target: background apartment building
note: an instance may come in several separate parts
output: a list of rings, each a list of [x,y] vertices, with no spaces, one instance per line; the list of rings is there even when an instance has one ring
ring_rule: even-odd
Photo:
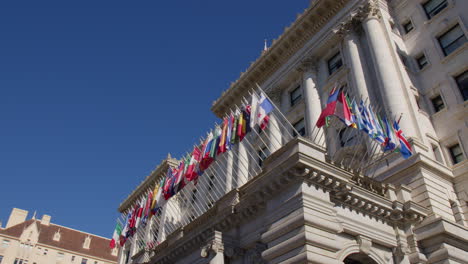
[[[468,40],[468,0],[315,0],[231,86],[212,106],[212,111],[221,118],[240,105],[258,83],[281,110],[272,114],[269,127],[265,132],[254,130],[246,139],[216,161],[212,168],[201,177],[197,185],[192,184],[170,199],[164,209],[120,248],[119,263],[396,263],[465,263],[468,258],[468,144]],[[404,159],[397,153],[375,156],[370,140],[355,138],[351,129],[337,123],[319,130],[315,125],[333,87],[342,88],[355,99],[369,102],[380,112],[398,121],[411,143],[414,152],[412,157]],[[177,166],[177,160],[169,158],[161,163],[153,173],[144,180],[118,208],[125,215],[140,198],[164,177],[168,166]]]
[[[0,227],[0,264],[50,264],[54,263],[61,264],[109,264],[116,263],[117,257],[117,251],[109,249],[109,245],[110,239],[105,238],[69,228],[51,223],[51,216],[45,215],[40,219],[32,218],[27,220],[28,211],[22,210],[17,208],[13,208],[5,228]]]

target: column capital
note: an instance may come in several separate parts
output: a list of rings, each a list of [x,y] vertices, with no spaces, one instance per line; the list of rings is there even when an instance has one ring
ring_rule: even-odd
[[[314,57],[310,57],[303,59],[299,64],[296,70],[299,72],[304,73],[308,73],[306,72],[317,74],[318,72],[318,58]]]
[[[369,0],[367,3],[360,7],[356,17],[357,18],[363,21],[374,18],[375,19],[379,19],[381,16],[378,0]]]

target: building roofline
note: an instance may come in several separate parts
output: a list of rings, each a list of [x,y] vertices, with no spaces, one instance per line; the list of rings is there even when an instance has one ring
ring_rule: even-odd
[[[118,210],[121,214],[125,211],[149,188],[161,178],[165,175],[168,167],[173,167],[177,166],[177,160],[173,158],[169,153],[167,158],[161,161],[161,162],[136,188],[125,198],[119,206]]]
[[[272,46],[253,62],[251,64],[246,71],[242,73],[236,81],[232,82],[229,88],[223,92],[219,98],[213,102],[211,109],[219,118],[228,110],[229,105],[237,102],[242,95],[245,95],[248,90],[256,87],[255,83],[262,84],[270,76],[294,54],[314,35],[350,0],[316,0],[311,2],[311,5],[305,9],[303,13],[298,15],[295,21],[288,27],[286,27],[284,31],[277,40],[273,40]]]

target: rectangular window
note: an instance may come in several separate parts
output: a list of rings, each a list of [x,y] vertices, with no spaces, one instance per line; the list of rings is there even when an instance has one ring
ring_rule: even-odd
[[[411,20],[406,21],[408,22],[403,23],[403,26],[402,24],[405,34],[406,34],[413,30],[414,28],[412,24]]]
[[[445,106],[442,97],[439,95],[437,95],[437,96],[431,99],[432,104],[435,112],[438,112],[445,108]]]
[[[64,258],[64,253],[60,252],[58,252],[57,255],[57,260],[63,260]]]
[[[295,136],[297,135],[296,132],[297,131],[301,136],[305,136],[306,133],[305,122],[303,118],[297,122],[293,125],[295,129],[295,130],[297,130],[293,132],[294,137]]]
[[[427,16],[428,20],[429,19],[433,17],[439,13],[445,8],[448,6],[447,0],[429,0],[423,4],[423,7]]]
[[[87,259],[85,258],[83,258],[81,262],[81,264],[87,264]]]
[[[456,144],[449,147],[449,151],[452,159],[453,164],[455,164],[459,163],[464,160],[464,158],[462,150],[459,144]]]
[[[428,62],[424,54],[422,54],[417,57],[416,56],[416,61],[419,69],[421,70],[422,69],[429,64],[428,63]]]
[[[340,53],[338,52],[332,57],[328,60],[328,67],[329,75],[331,75],[339,69],[343,65]]]
[[[0,264],[2,263],[3,258],[4,257],[0,255]]]
[[[455,80],[459,89],[461,94],[464,101],[468,100],[468,70],[455,77]]]
[[[459,24],[457,24],[451,28],[446,32],[439,37],[438,36],[438,41],[442,49],[445,56],[449,55],[451,53],[464,44],[467,40],[466,36],[465,36],[463,31]]]
[[[5,248],[9,246],[10,242],[9,240],[3,240],[2,243],[2,247]]]
[[[290,93],[290,105],[293,106],[302,98],[301,86],[299,86],[296,88],[291,92]]]

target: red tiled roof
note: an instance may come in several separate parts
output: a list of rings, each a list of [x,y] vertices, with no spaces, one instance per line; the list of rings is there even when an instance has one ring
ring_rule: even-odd
[[[37,222],[39,233],[38,243],[66,250],[107,260],[115,262],[118,257],[111,254],[112,251],[109,247],[110,239],[104,238],[90,234],[53,224],[47,226],[42,224],[37,220],[30,219],[24,222],[6,229],[0,229],[0,234],[2,234],[18,238],[20,237],[24,229],[31,225],[35,221]],[[91,237],[89,249],[83,248],[83,244],[87,236]],[[54,235],[60,229],[60,241],[54,241],[53,239]]]

